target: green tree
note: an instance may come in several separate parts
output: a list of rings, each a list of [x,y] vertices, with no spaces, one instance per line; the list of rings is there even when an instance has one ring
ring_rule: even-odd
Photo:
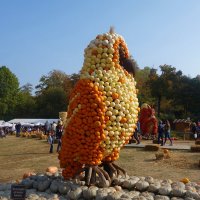
[[[49,71],[48,75],[43,75],[40,79],[39,84],[35,87],[37,91],[36,90],[36,95],[38,95],[44,92],[44,91],[50,89],[48,88],[57,87],[61,87],[63,88],[64,81],[65,82],[69,80],[70,80],[69,76],[65,73],[59,70],[54,70],[50,72]]]
[[[161,75],[157,74],[157,70],[155,69],[151,69],[151,71],[149,77],[150,78],[148,84],[151,90],[151,93],[154,98],[156,98],[157,103],[157,107],[158,117],[160,117],[161,107],[162,106],[161,102],[165,100],[165,105],[169,105],[169,102],[166,102],[166,100],[170,101],[172,99],[172,95],[174,92],[174,87],[176,84],[176,68],[175,68],[170,65],[163,65],[159,66],[161,70]]]
[[[36,113],[38,112],[36,108],[36,102],[35,97],[32,96],[29,92],[25,91],[20,91],[17,96],[17,103],[15,108],[13,112],[14,118],[34,118],[36,117]]]
[[[38,114],[37,112],[38,117],[51,118],[57,118],[60,111],[66,111],[67,107],[66,98],[66,94],[63,89],[64,88],[53,87],[51,88],[49,88],[42,93],[43,94],[38,95],[36,99],[37,108]]]
[[[12,112],[16,105],[16,99],[19,89],[19,83],[17,78],[6,66],[2,66],[1,68],[0,66],[0,107],[1,111],[0,114],[0,118],[2,118],[6,120],[10,118],[12,118]]]
[[[138,93],[138,97],[139,101],[141,104],[144,103],[153,104],[155,100],[154,99],[153,97],[152,99],[150,87],[148,85],[149,78],[151,70],[151,68],[149,67],[144,67],[144,69],[138,69],[136,74],[135,79],[137,83],[136,88],[137,88],[139,92]]]
[[[22,92],[26,93],[31,94],[33,90],[33,87],[31,83],[27,83],[21,87],[20,90]]]

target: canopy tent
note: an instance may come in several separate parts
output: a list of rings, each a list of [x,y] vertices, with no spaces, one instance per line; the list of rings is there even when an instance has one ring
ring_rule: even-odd
[[[5,121],[4,120],[0,120],[0,125],[4,123]]]
[[[0,124],[0,127],[12,127],[12,124],[7,122],[4,122]]]
[[[37,126],[44,125],[47,120],[49,123],[57,122],[59,119],[14,119],[9,121],[8,122],[8,123],[12,123],[16,124],[19,123],[23,126],[35,126],[33,125]]]

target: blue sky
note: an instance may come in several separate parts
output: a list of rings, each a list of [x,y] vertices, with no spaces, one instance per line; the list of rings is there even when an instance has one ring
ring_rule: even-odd
[[[168,64],[174,66],[178,70],[182,70],[183,74],[194,77],[199,73],[198,69],[200,66],[200,0],[111,0],[10,0],[0,0],[0,66],[5,65],[18,77],[21,86],[29,82],[34,86],[38,84],[39,80],[42,75],[47,75],[51,70],[56,69],[66,72],[68,74],[77,73],[82,67],[84,50],[90,41],[95,38],[97,34],[107,32],[112,24],[115,28],[116,32],[124,36],[130,51],[140,68],[147,66],[159,68],[159,65]]]

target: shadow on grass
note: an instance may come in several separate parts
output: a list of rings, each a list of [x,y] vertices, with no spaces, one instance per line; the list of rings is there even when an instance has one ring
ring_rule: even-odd
[[[144,162],[155,162],[157,160],[154,158],[150,158],[152,159],[144,159]]]

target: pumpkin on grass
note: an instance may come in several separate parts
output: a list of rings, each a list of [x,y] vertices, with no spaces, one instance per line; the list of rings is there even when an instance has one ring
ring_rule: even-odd
[[[25,179],[31,176],[36,175],[36,173],[32,172],[25,172],[23,175],[23,179]]]
[[[98,36],[90,42],[84,53],[84,61],[79,80],[72,91],[70,97],[65,128],[65,133],[62,138],[62,146],[59,154],[60,164],[64,178],[70,179],[85,170],[85,180],[87,185],[94,183],[97,177],[105,184],[111,180],[114,175],[119,173],[119,171],[125,173],[125,171],[113,163],[119,156],[120,149],[129,142],[136,127],[136,123],[138,119],[138,111],[139,113],[137,94],[136,83],[133,77],[134,71],[134,63],[130,58],[127,46],[122,36],[115,33],[112,31]]]
[[[54,174],[58,172],[58,168],[55,166],[49,166],[46,170],[46,172],[48,172],[52,174]]]

